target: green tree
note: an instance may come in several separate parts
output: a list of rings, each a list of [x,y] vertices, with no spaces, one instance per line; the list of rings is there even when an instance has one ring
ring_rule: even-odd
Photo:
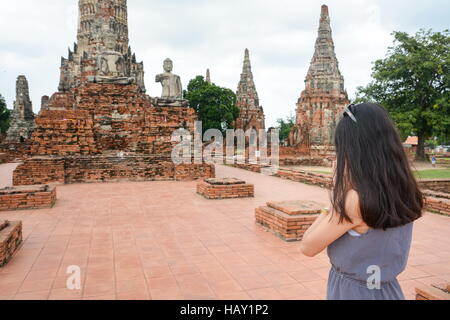
[[[9,127],[9,124],[11,113],[12,112],[8,109],[7,108],[5,100],[1,94],[0,95],[0,135],[2,135],[6,133]]]
[[[217,129],[225,133],[225,130],[233,128],[233,122],[239,117],[239,109],[236,105],[236,96],[234,92],[228,88],[224,88],[211,84],[204,80],[204,76],[197,76],[196,78],[191,80],[188,85],[187,90],[184,91],[184,97],[190,102],[190,106],[197,111],[199,121],[202,121],[203,125],[203,133],[210,129]]]
[[[289,135],[291,131],[295,124],[295,116],[291,115],[289,116],[285,119],[278,119],[277,122],[278,126],[276,127],[280,130],[279,134],[280,138],[280,141],[286,141],[289,137]]]
[[[436,32],[421,30],[413,36],[403,32],[394,32],[394,45],[389,48],[385,59],[375,61],[373,68],[372,81],[368,86],[358,88],[357,101],[373,101],[384,105],[390,112],[399,129],[403,136],[416,135],[419,139],[419,144],[416,156],[416,160],[425,160],[425,154],[424,147],[427,140],[435,136],[447,141],[450,136],[450,38],[449,31]]]

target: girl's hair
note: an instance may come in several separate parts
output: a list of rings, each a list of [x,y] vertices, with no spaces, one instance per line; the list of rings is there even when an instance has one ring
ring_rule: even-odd
[[[346,211],[346,194],[353,189],[358,193],[360,201],[360,209],[363,221],[372,229],[385,229],[399,227],[421,218],[424,203],[423,196],[413,175],[405,152],[396,128],[387,111],[380,105],[368,103],[349,106],[336,130],[335,139],[337,158],[337,163],[332,194],[332,202],[334,210],[339,214],[341,223],[345,220],[351,222],[350,218]]]

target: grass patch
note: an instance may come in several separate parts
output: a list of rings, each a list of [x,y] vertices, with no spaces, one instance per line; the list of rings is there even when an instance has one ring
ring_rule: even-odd
[[[333,173],[328,171],[324,171],[314,170],[310,172],[321,174],[328,175],[332,175]]]
[[[445,179],[450,178],[450,169],[437,169],[435,170],[431,169],[429,170],[415,171],[414,173],[417,178],[420,179]]]

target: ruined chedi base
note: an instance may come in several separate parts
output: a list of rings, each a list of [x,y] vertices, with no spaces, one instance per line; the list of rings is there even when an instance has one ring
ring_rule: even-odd
[[[203,178],[214,177],[214,167],[206,164],[176,165],[172,162],[171,153],[176,142],[171,141],[172,133],[181,127],[193,131],[196,118],[195,110],[188,107],[153,107],[150,97],[142,93],[137,85],[105,84],[86,83],[74,90],[74,94],[57,93],[51,98],[48,111],[42,111],[36,121],[37,126],[32,139],[31,152],[34,156],[26,161],[15,170],[13,179],[14,185],[29,185],[53,183],[67,183],[113,181],[189,180]],[[73,96],[77,97],[75,102]]]

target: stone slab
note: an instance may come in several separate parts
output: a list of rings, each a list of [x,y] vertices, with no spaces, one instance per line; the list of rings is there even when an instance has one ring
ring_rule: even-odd
[[[286,201],[282,202],[267,202],[267,206],[285,213],[289,215],[299,215],[303,214],[305,215],[320,214],[324,207],[323,205],[313,201]]]
[[[205,179],[205,182],[212,185],[238,185],[245,184],[246,182],[242,180],[234,178],[212,178],[210,179]]]

